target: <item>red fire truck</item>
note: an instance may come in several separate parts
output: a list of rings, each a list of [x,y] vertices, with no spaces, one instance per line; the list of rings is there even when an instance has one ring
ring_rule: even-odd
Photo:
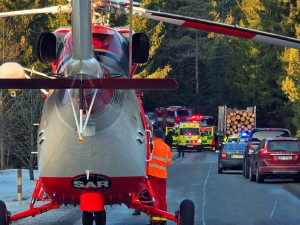
[[[175,125],[180,123],[181,122],[186,121],[187,117],[193,115],[194,111],[194,109],[185,107],[186,106],[171,106],[169,107],[160,107],[156,108],[154,112],[155,114],[155,123],[161,127],[163,129],[165,129],[167,127],[172,127]]]

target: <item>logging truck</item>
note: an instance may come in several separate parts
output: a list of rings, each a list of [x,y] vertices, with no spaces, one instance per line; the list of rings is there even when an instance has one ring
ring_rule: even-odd
[[[248,132],[249,134],[252,130],[252,129],[256,127],[256,106],[247,107],[247,109],[243,110],[242,110],[235,108],[229,108],[226,106],[219,106],[218,117],[218,126],[219,136],[223,136],[223,137],[232,135],[236,134],[239,135],[243,132]]]

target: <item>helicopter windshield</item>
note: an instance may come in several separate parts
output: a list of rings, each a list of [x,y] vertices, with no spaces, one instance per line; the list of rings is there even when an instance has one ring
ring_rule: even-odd
[[[122,75],[124,75],[128,76],[129,72],[128,48],[125,48],[129,45],[122,38],[120,34],[116,33],[112,34],[102,33],[93,33],[93,43],[95,50],[95,55],[97,60],[102,63],[109,67],[113,68],[115,71],[119,71]]]

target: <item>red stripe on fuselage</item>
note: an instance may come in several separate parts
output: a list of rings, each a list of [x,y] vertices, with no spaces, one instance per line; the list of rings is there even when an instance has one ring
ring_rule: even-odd
[[[116,204],[120,204],[122,203],[126,205],[131,202],[131,198],[130,193],[134,193],[137,194],[140,190],[142,183],[144,183],[145,177],[144,176],[140,177],[108,177],[111,181],[111,186],[103,191],[99,191],[104,197],[104,205]],[[72,186],[72,179],[75,177],[39,177],[43,188],[49,197],[55,201],[61,203],[65,204],[80,205],[80,196],[84,191],[78,190]]]
[[[224,27],[210,25],[208,24],[198,23],[190,21],[187,21],[183,23],[182,26],[187,27],[198,29],[210,32],[213,32],[226,35],[242,38],[247,39],[251,39],[255,37],[256,35],[256,34],[249,32],[242,31],[237,29],[233,29]]]

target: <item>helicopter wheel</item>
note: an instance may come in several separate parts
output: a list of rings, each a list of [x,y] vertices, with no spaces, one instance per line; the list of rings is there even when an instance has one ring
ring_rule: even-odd
[[[84,211],[82,213],[82,224],[85,225],[93,225],[93,214],[92,212]]]
[[[178,225],[194,225],[195,223],[195,208],[194,204],[191,200],[187,199],[185,200],[183,200],[180,205],[180,209],[179,216]]]
[[[8,218],[8,212],[6,206],[4,202],[0,200],[0,225],[9,225]]]
[[[105,225],[106,223],[106,213],[104,209],[103,211],[99,211],[94,213],[95,215],[95,219],[96,225]]]

